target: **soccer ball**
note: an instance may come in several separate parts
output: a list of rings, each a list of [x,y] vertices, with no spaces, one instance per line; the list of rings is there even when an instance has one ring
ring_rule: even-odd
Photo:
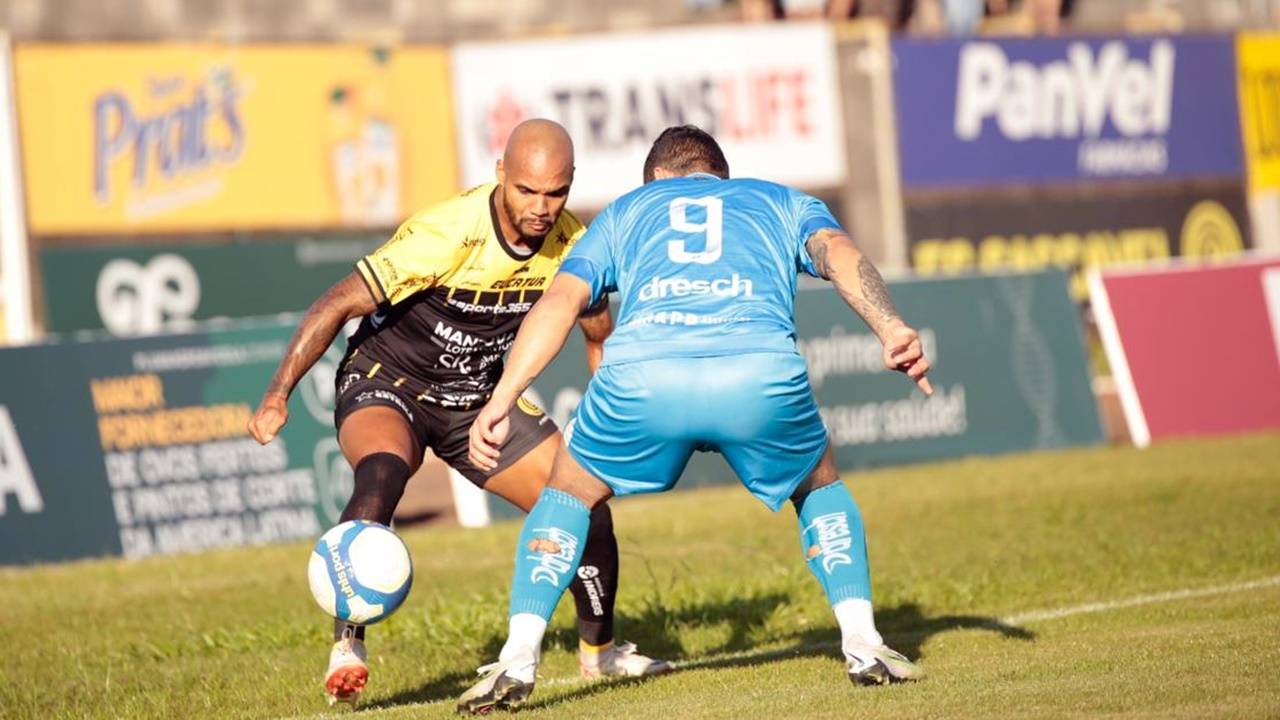
[[[407,596],[412,583],[412,563],[405,544],[391,529],[378,523],[353,519],[333,527],[320,537],[311,554],[308,567],[309,585],[314,598],[322,610],[339,620],[360,625],[374,624],[390,616],[402,603]]]

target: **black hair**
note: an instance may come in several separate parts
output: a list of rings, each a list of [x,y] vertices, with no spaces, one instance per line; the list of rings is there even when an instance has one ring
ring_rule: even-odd
[[[729,178],[729,166],[721,148],[710,134],[693,125],[672,126],[663,131],[654,142],[644,163],[644,183],[655,180],[654,174],[657,167],[661,167],[673,173],[682,174],[701,171],[709,173],[725,179]]]

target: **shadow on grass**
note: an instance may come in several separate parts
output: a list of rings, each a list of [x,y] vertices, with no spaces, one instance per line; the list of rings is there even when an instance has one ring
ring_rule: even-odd
[[[828,656],[840,660],[839,634],[834,622],[828,627],[808,629],[779,637],[790,645],[777,649],[753,651],[751,638],[764,628],[777,608],[791,600],[790,595],[780,592],[666,609],[656,601],[638,615],[620,615],[618,622],[627,639],[637,642],[645,653],[674,660],[678,670],[748,667],[797,657]],[[987,616],[965,615],[926,616],[915,602],[877,610],[877,624],[889,645],[913,660],[920,660],[922,646],[934,635],[952,630],[977,629],[998,633],[1007,638],[1032,641],[1034,633]],[[420,686],[371,703],[367,708],[383,708],[406,704],[435,702],[457,698],[477,677],[470,669],[434,677]],[[696,656],[688,656],[680,642],[679,627],[692,625],[715,626],[724,623],[730,627],[729,637],[714,647],[705,649]],[[595,681],[527,706],[537,708],[584,699],[610,690],[649,682],[653,677]],[[553,629],[546,638],[546,647],[575,648],[578,640],[575,628]],[[495,659],[506,637],[497,635],[484,640],[482,657]]]
[[[428,703],[457,699],[478,677],[473,669],[465,669],[429,679],[423,684],[415,688],[398,692],[393,695],[359,706],[360,710],[389,708],[402,705]]]
[[[652,598],[640,614],[620,614],[617,621],[618,637],[636,643],[646,655],[665,658],[681,658],[687,653],[680,636],[681,627],[727,625],[730,629],[729,638],[704,652],[714,655],[751,648],[751,637],[767,623],[776,610],[791,600],[787,593],[775,592],[747,597],[688,605],[672,608],[666,607],[659,598]],[[559,627],[549,632],[544,642],[545,647],[576,651],[579,642],[577,629],[569,627]],[[486,655],[496,656],[506,638],[499,638],[486,648]]]
[[[976,629],[994,632],[1011,639],[1033,641],[1036,634],[1023,628],[1007,624],[996,618],[976,615],[952,615],[926,617],[916,603],[905,603],[895,607],[878,609],[875,620],[887,644],[914,661],[922,657],[921,647],[933,636],[951,630]],[[680,658],[677,653],[676,671],[749,667],[800,657],[825,656],[842,661],[838,631],[833,622],[831,627],[810,629],[785,637],[792,642],[788,647],[755,651],[739,649],[733,641],[716,650],[702,653],[700,657]],[[652,677],[598,681],[541,701],[535,700],[526,706],[531,709],[549,707],[580,700],[619,688],[645,683],[656,678]],[[751,634],[748,627],[740,634],[744,639]],[[766,613],[758,619],[761,624],[767,617]],[[771,601],[775,596],[766,596]]]

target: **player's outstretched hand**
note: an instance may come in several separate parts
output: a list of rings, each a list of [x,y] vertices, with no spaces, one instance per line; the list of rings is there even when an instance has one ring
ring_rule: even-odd
[[[469,432],[470,443],[469,456],[471,463],[482,470],[491,471],[497,467],[500,448],[506,440],[510,427],[510,404],[498,403],[491,400],[481,411],[474,420]]]
[[[288,418],[287,399],[275,394],[269,394],[264,396],[259,406],[251,418],[247,427],[250,434],[261,444],[266,445],[277,435],[279,431],[286,423]]]
[[[886,365],[889,369],[902,372],[915,382],[926,395],[932,395],[933,389],[926,375],[930,368],[929,361],[924,357],[922,346],[916,330],[904,324],[896,327],[890,331],[884,341],[883,358]]]

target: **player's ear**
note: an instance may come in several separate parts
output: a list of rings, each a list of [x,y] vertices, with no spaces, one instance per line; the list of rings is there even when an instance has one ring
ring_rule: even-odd
[[[495,166],[495,176],[498,184],[505,185],[505,172],[503,158],[499,157],[496,161]]]

